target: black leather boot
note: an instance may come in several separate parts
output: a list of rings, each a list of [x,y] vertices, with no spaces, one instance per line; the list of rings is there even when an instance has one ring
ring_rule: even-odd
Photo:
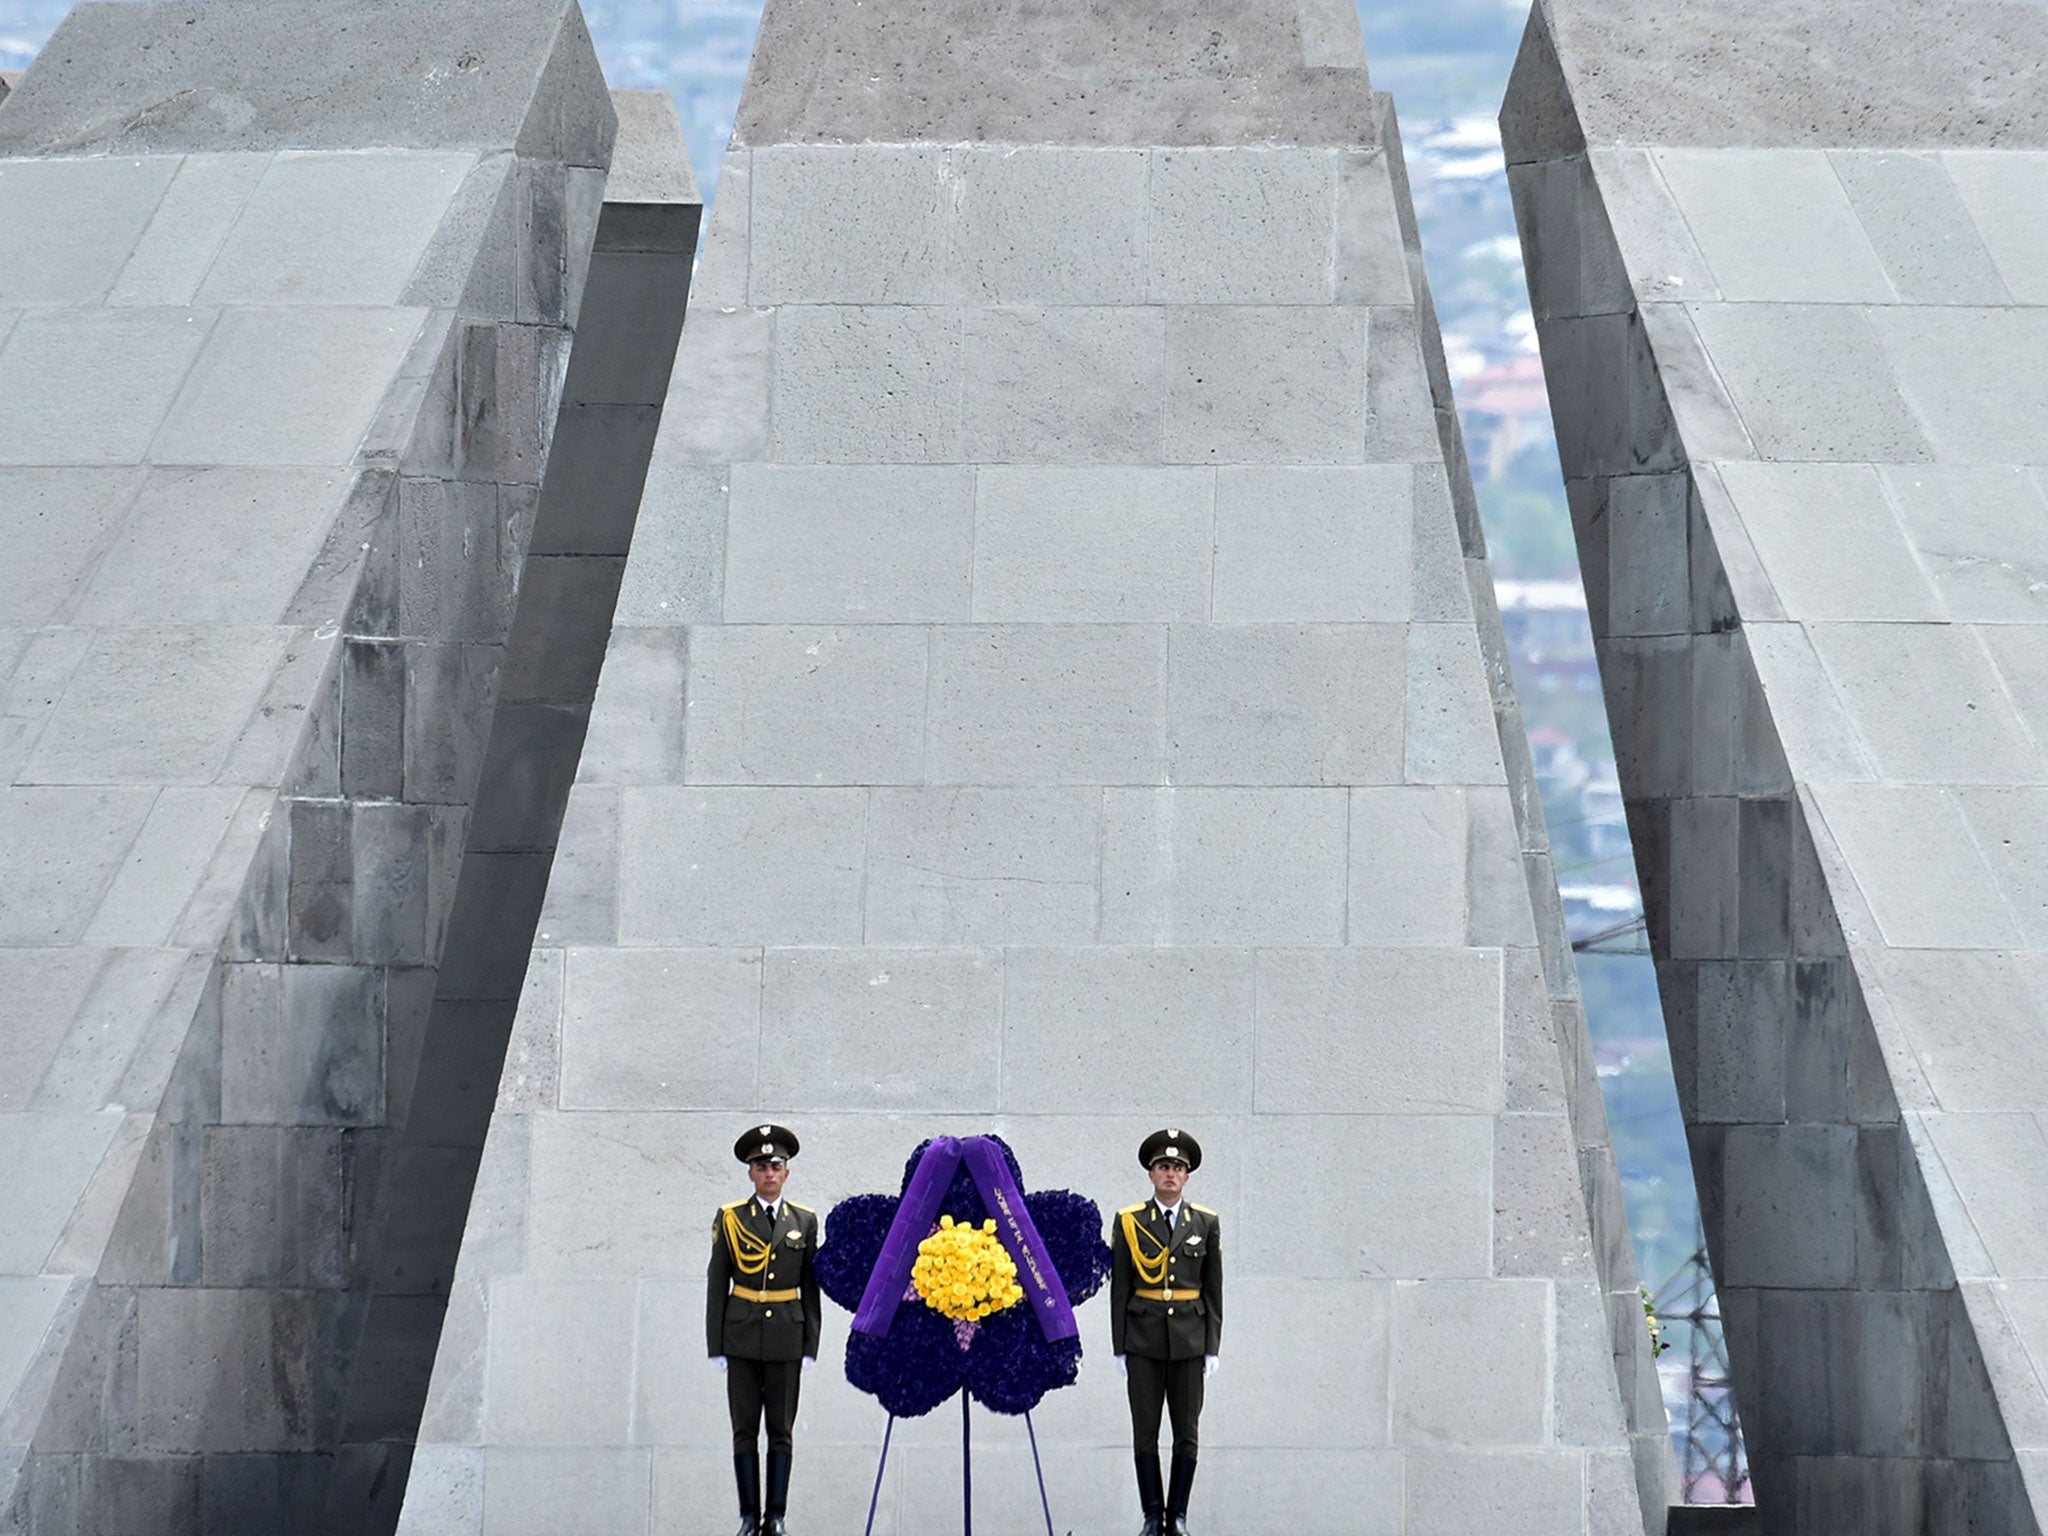
[[[1156,1451],[1135,1453],[1136,1475],[1144,1522],[1141,1536],[1161,1536],[1165,1503],[1159,1459]]]
[[[785,1520],[792,1459],[791,1449],[771,1446],[768,1452],[766,1495],[760,1532],[760,1536],[786,1536]]]
[[[758,1449],[734,1452],[734,1466],[741,1520],[735,1536],[758,1536],[760,1516],[761,1469]]]
[[[1196,1468],[1195,1456],[1177,1454],[1172,1458],[1170,1491],[1167,1502],[1167,1536],[1188,1536],[1187,1510]]]

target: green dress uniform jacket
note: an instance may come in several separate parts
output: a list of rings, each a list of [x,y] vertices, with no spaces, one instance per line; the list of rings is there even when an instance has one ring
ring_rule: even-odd
[[[1214,1211],[1183,1199],[1179,1218],[1170,1232],[1156,1200],[1129,1207],[1111,1220],[1109,1239],[1112,1247],[1111,1320],[1113,1352],[1163,1360],[1195,1359],[1219,1353],[1222,1324],[1222,1261],[1219,1218]],[[1135,1258],[1123,1223],[1126,1213],[1135,1218],[1139,1253]],[[1141,1259],[1147,1271],[1159,1270],[1157,1283],[1139,1271]]]
[[[822,1312],[814,1261],[821,1226],[815,1212],[786,1199],[781,1202],[772,1231],[758,1201],[750,1199],[722,1207],[715,1219],[707,1278],[707,1354],[745,1360],[792,1361],[818,1355]],[[769,1246],[764,1269],[754,1274],[743,1273],[726,1230],[727,1212],[737,1216],[743,1253],[764,1240]]]

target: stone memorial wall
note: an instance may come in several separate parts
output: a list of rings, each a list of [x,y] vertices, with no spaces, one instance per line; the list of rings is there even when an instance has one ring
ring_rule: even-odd
[[[1864,1533],[2036,1532],[2048,1498],[2048,1143],[2038,1116],[2048,1101],[2048,371],[2048,10],[2022,3],[1858,5],[1543,0],[1532,22],[1501,119],[1543,356],[1760,1513],[1767,1530]]]
[[[895,1191],[911,1148],[933,1132],[1001,1132],[1031,1187],[1075,1187],[1112,1209],[1146,1191],[1134,1148],[1160,1124],[1188,1125],[1208,1149],[1190,1194],[1222,1215],[1230,1306],[1194,1493],[1196,1526],[1221,1531],[1661,1531],[1665,1438],[1606,1131],[1386,97],[1373,95],[1351,6],[1227,0],[1098,8],[774,0],[742,102],[489,1133],[400,1527],[407,1535],[698,1532],[732,1516],[724,1384],[705,1357],[703,1278],[716,1206],[747,1190],[732,1138],[766,1115],[801,1134],[789,1195],[822,1211],[856,1191]],[[1034,1413],[1055,1520],[1090,1529],[1137,1519],[1126,1414],[1100,1300],[1084,1306],[1081,1382]],[[855,1530],[866,1520],[885,1416],[840,1379],[848,1316],[832,1308],[798,1425],[791,1525]],[[950,1529],[961,1513],[958,1412],[896,1425],[876,1530]],[[981,1414],[973,1442],[977,1528],[1025,1531],[1042,1520],[1024,1426]]]

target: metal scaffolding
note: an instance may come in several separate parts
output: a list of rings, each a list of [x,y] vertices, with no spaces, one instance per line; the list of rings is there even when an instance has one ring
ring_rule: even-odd
[[[1753,1502],[1746,1456],[1730,1378],[1725,1340],[1703,1233],[1697,1235],[1694,1253],[1659,1288],[1652,1302],[1667,1339],[1685,1351],[1685,1411],[1683,1426],[1673,1426],[1684,1504],[1747,1504]]]

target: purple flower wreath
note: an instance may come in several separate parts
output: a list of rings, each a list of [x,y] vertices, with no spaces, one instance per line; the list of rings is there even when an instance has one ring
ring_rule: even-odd
[[[882,1334],[849,1330],[846,1375],[852,1385],[874,1396],[893,1417],[924,1416],[963,1389],[989,1410],[1011,1415],[1028,1413],[1052,1390],[1075,1383],[1082,1351],[1078,1337],[1051,1339],[1030,1306],[1014,1305],[973,1323],[956,1324],[907,1293]],[[832,1207],[815,1263],[821,1289],[843,1308],[858,1312],[904,1197],[933,1140],[928,1138],[911,1154],[898,1195],[865,1194],[849,1197]],[[1023,1204],[1070,1303],[1077,1304],[1097,1292],[1109,1272],[1111,1257],[1096,1203],[1069,1190],[1045,1190],[1023,1195]],[[941,1215],[979,1226],[991,1213],[966,1163],[959,1165],[931,1217],[934,1229]],[[1022,1185],[1021,1168],[1008,1144],[990,1135],[1016,1188]]]

